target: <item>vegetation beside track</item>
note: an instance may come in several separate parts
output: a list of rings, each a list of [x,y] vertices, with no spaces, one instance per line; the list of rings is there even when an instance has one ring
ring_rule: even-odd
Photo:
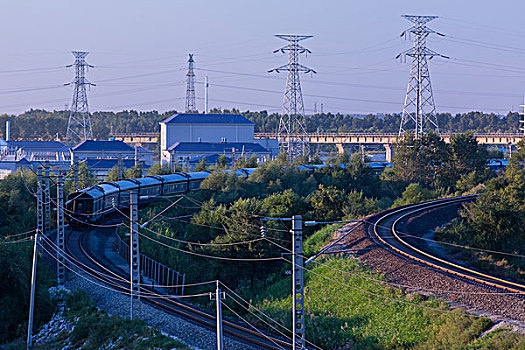
[[[336,257],[321,262],[326,266],[320,265],[311,268],[313,272],[307,272],[305,278],[308,292],[305,297],[306,335],[309,340],[325,349],[519,349],[525,348],[525,336],[516,334],[506,330],[497,331],[479,339],[480,335],[491,327],[492,323],[489,319],[462,316],[463,310],[452,310],[446,302],[434,299],[429,299],[417,293],[407,293],[402,289],[365,279],[359,276],[382,280],[382,276],[373,273],[355,259]],[[254,297],[256,306],[288,328],[291,324],[291,297],[289,292],[291,281],[288,277],[279,281]],[[438,311],[416,307],[412,304],[442,310]],[[250,320],[259,326],[265,327],[254,317]],[[359,290],[365,290],[382,296],[374,296]],[[405,304],[384,298],[391,298],[411,304]]]
[[[95,307],[92,300],[82,292],[77,292],[66,297],[63,307],[63,313],[57,321],[61,326],[51,330],[50,334],[44,336],[49,338],[34,345],[34,350],[69,349],[124,349],[128,350],[149,349],[166,349],[189,350],[189,348],[180,342],[164,335],[154,329],[147,326],[144,321],[138,320],[133,321],[116,316],[109,316],[106,312]],[[6,350],[17,349],[25,345],[25,338],[6,346]]]
[[[525,247],[525,169],[522,164],[525,159],[525,141],[520,141],[518,148],[505,172],[499,176],[487,182],[485,192],[473,203],[466,205],[459,218],[453,220],[450,224],[436,232],[436,239],[464,246],[482,249],[482,251],[451,247],[446,245],[442,246],[448,253],[476,268],[523,283],[525,283],[525,261],[524,257]],[[508,254],[500,254],[496,252],[502,252]]]

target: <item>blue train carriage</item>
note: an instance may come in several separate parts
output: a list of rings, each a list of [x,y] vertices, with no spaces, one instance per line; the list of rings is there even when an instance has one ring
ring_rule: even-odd
[[[205,171],[201,172],[196,172],[185,174],[189,176],[188,179],[188,191],[191,191],[199,189],[203,181],[206,177],[210,175],[211,171]]]
[[[98,186],[94,186],[77,192],[71,193],[68,197],[65,205],[68,215],[66,215],[66,220],[73,226],[79,226],[83,221],[94,222],[100,217],[92,213],[101,211],[100,204],[101,206],[104,195],[104,190]]]

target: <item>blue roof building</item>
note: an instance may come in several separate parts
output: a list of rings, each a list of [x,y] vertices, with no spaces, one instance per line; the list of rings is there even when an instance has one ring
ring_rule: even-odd
[[[227,155],[235,159],[242,155],[247,156],[256,155],[261,162],[268,158],[271,154],[267,149],[259,144],[258,140],[254,140],[254,131],[255,123],[238,114],[174,114],[160,123],[161,134],[160,138],[161,158],[162,163],[186,163],[200,157],[214,155]]]
[[[74,161],[90,159],[134,159],[137,157],[138,161],[143,161],[149,167],[153,162],[153,157],[154,153],[147,150],[141,147],[134,148],[121,141],[90,140],[86,140],[71,149],[72,159]]]

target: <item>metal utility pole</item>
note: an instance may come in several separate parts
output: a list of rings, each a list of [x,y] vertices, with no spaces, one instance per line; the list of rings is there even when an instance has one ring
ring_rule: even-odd
[[[286,153],[290,162],[299,157],[304,155],[309,157],[309,145],[307,137],[306,119],[304,113],[304,105],[300,82],[299,73],[317,73],[312,69],[298,63],[299,55],[305,53],[310,53],[310,50],[300,45],[299,41],[313,37],[306,35],[274,35],[278,38],[288,41],[287,45],[275,51],[289,54],[288,64],[273,69],[268,72],[277,72],[286,71],[288,72],[283,102],[282,111],[278,132],[278,141],[281,152]]]
[[[76,193],[79,189],[79,165],[77,161],[73,162],[74,181],[74,185],[75,191]]]
[[[133,190],[130,194],[130,272],[131,304],[131,318],[132,320],[136,318],[140,319],[140,263],[139,242],[138,219],[138,192]]]
[[[65,248],[65,240],[64,217],[64,194],[63,190],[64,184],[64,178],[63,174],[60,170],[57,177],[57,236],[56,241],[58,250],[57,251],[57,283],[60,287],[64,284],[65,278],[64,252]]]
[[[86,86],[95,86],[95,84],[90,83],[85,77],[86,68],[93,68],[93,66],[85,62],[85,58],[88,54],[88,52],[71,51],[75,57],[75,63],[66,67],[75,67],[75,77],[74,81],[64,85],[69,85],[74,84],[74,89],[73,98],[70,111],[66,139],[66,145],[74,145],[82,141],[93,139],[93,135],[91,122],[89,114]]]
[[[28,328],[27,341],[27,349],[31,349],[32,345],[33,319],[34,311],[34,304],[36,285],[37,262],[38,256],[38,249],[39,241],[40,237],[43,232],[44,228],[44,218],[43,195],[42,184],[43,186],[42,175],[42,169],[39,167],[37,171],[37,229],[35,233],[34,240],[34,245],[33,260],[31,282],[30,300],[29,313]]]
[[[432,128],[437,132],[439,132],[438,124],[427,59],[436,57],[449,58],[426,47],[426,40],[429,34],[445,35],[428,28],[425,24],[439,17],[436,16],[425,16],[403,15],[402,17],[413,23],[412,27],[404,31],[401,35],[406,37],[411,34],[414,38],[414,46],[398,55],[396,58],[407,56],[412,57],[412,63],[400,126],[399,132],[399,136],[403,136],[407,132],[412,132],[417,140],[427,129]]]
[[[210,291],[210,299],[215,300],[216,304],[216,322],[217,344],[217,350],[224,350],[223,340],[222,319],[222,305],[221,300],[225,300],[226,296],[225,292],[222,292],[220,288],[220,282],[218,279],[216,282],[216,288],[215,295]]]
[[[50,166],[48,160],[44,164],[44,183],[43,187],[44,195],[44,229],[43,233],[45,236],[49,235],[51,228],[51,207],[50,184]]]
[[[523,124],[523,126],[520,125],[519,130],[519,131],[523,131],[523,135],[525,138],[525,94],[523,97],[523,104],[520,106],[523,107],[523,113],[521,113],[519,114],[523,116],[523,118],[524,119],[520,120],[520,124]]]
[[[292,259],[292,301],[293,305],[292,320],[292,331],[293,335],[292,346],[293,350],[305,348],[305,333],[304,310],[304,291],[303,268],[303,247],[302,224],[302,218],[299,214],[292,217],[292,232],[293,236]]]
[[[187,77],[186,103],[186,113],[193,113],[197,111],[196,107],[195,96],[195,82],[194,65],[193,54],[189,54],[188,65],[188,71],[186,75]]]
[[[208,96],[209,82],[207,74],[205,77],[205,107],[204,114],[208,114],[209,109],[209,98]]]
[[[304,267],[303,258],[303,238],[302,234],[303,220],[301,215],[295,215],[290,218],[264,218],[260,221],[292,221],[292,270],[292,350],[301,349],[305,349],[305,332],[304,309],[304,282],[303,271]],[[261,225],[261,236],[266,238],[266,228]]]

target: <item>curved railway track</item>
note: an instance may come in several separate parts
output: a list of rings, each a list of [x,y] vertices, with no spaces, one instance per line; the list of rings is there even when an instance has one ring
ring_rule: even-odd
[[[475,199],[476,195],[467,196],[443,199],[425,203],[409,206],[386,213],[379,217],[372,226],[373,235],[387,248],[404,257],[456,277],[461,278],[495,288],[525,296],[525,285],[511,281],[479,271],[473,268],[443,259],[419,249],[401,238],[402,235],[397,228],[400,222],[412,216],[419,214],[424,211],[446,206],[455,205]]]
[[[82,269],[102,283],[110,285],[112,289],[125,294],[129,293],[129,274],[125,274],[114,267],[107,266],[101,261],[97,259],[91,254],[90,249],[86,244],[88,232],[71,231],[67,234],[66,243],[66,250],[68,255],[82,265]],[[161,294],[149,288],[141,287],[141,302],[145,302],[171,314],[174,314],[201,326],[214,330],[216,326],[216,317]],[[252,344],[262,349],[278,350],[291,349],[290,342],[265,334],[250,329],[246,327],[229,321],[223,320],[223,332],[240,340],[247,343]]]

